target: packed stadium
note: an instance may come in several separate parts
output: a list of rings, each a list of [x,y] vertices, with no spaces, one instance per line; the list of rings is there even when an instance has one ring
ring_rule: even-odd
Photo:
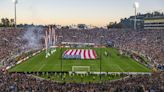
[[[164,92],[164,26],[163,24],[164,16],[163,12],[156,11],[152,13],[137,14],[137,10],[139,7],[139,2],[135,2],[132,4],[135,11],[135,15],[130,15],[130,18],[120,19],[120,22],[111,22],[105,26],[93,26],[85,24],[69,25],[64,26],[55,24],[38,25],[32,24],[21,24],[17,23],[16,19],[17,17],[16,12],[16,5],[19,4],[17,0],[13,0],[14,2],[14,13],[15,17],[14,19],[2,18],[0,24],[0,92]],[[155,2],[161,2],[158,0]],[[0,16],[0,18],[4,16]]]

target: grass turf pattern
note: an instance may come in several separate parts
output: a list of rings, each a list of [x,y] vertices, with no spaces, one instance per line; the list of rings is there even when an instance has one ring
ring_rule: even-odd
[[[118,55],[119,51],[113,48],[92,48],[90,49],[95,49],[97,53],[98,57],[100,57],[100,53],[102,53],[101,55],[102,57],[101,62],[102,72],[150,72],[152,71],[141,64],[137,62],[131,58],[126,56]],[[42,72],[57,71],[57,72],[61,71],[61,56],[64,51],[70,48],[62,48],[64,49],[57,48],[56,52],[49,57],[47,58],[45,58],[45,51],[44,51],[25,61],[18,65],[17,65],[9,70],[11,72]],[[92,72],[99,72],[100,70],[100,58],[99,58],[95,60],[67,60],[63,59],[62,62],[62,67],[63,71],[72,71],[72,66],[90,66],[91,73]],[[111,54],[108,56],[107,57],[104,53],[107,52]]]

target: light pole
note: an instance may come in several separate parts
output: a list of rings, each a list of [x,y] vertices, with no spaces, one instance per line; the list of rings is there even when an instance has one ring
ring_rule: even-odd
[[[17,19],[16,14],[16,4],[19,2],[17,0],[13,0],[14,6],[14,13],[15,19],[14,20],[15,24],[14,22],[15,26],[16,29],[17,26],[16,17]]]
[[[60,53],[61,51],[61,79],[64,79],[62,77],[63,77],[62,73],[63,71],[63,67],[62,69],[63,64],[63,60],[62,57],[63,59],[62,54],[62,42],[63,36],[59,36],[60,40],[61,38],[61,42],[60,49],[61,47],[60,51],[61,49]]]
[[[101,43],[100,54],[100,79],[101,81],[101,77],[102,67],[102,41],[104,37],[105,36],[100,36],[101,41],[100,45]]]
[[[137,19],[136,18],[137,14],[137,10],[139,7],[139,3],[138,2],[134,2],[135,15],[134,24],[134,30],[138,29],[137,28],[136,25],[137,23],[136,24]]]

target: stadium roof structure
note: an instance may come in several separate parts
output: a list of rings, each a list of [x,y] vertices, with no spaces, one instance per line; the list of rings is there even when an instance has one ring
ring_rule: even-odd
[[[148,17],[144,18],[147,20],[158,19],[164,19],[164,16],[155,16],[153,17]]]

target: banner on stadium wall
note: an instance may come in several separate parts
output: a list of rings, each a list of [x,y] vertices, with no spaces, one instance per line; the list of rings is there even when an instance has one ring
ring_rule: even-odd
[[[91,49],[68,49],[70,50],[66,50],[63,54],[63,58],[66,59],[96,59],[97,57],[96,51]]]

